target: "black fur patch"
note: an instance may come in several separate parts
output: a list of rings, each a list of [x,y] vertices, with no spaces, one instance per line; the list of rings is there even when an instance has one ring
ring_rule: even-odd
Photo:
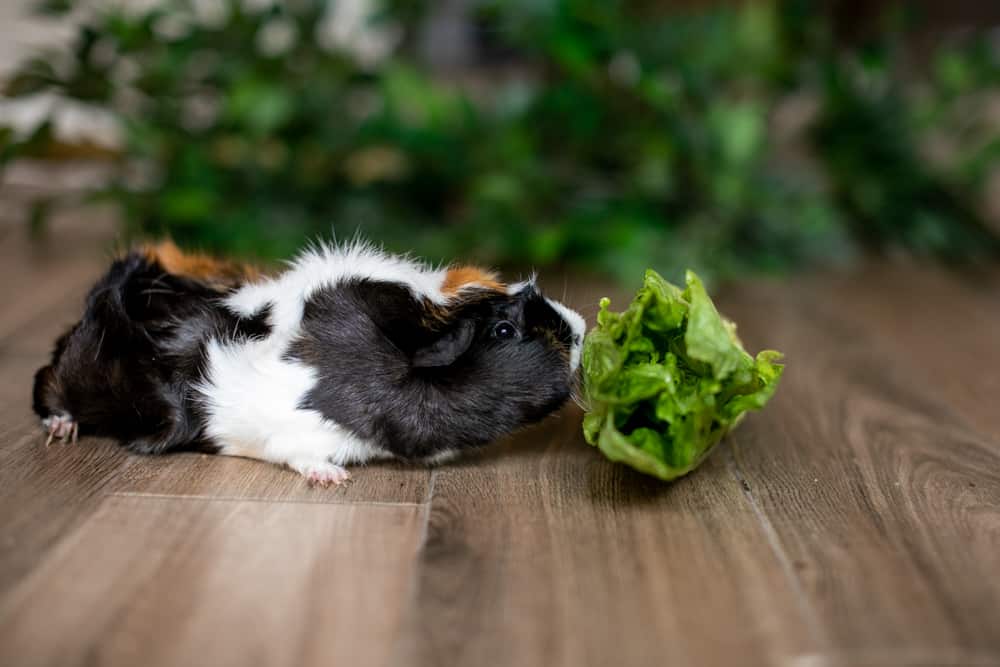
[[[42,419],[54,413],[68,413],[79,423],[81,433],[116,438],[132,450],[144,453],[159,453],[179,449],[216,450],[203,436],[204,420],[192,390],[204,373],[205,345],[212,336],[233,339],[267,336],[270,331],[269,312],[261,312],[252,318],[240,319],[219,303],[225,293],[189,278],[169,274],[156,262],[137,252],[114,262],[108,272],[89,293],[83,318],[57,341],[51,363],[36,374],[33,396],[34,410]]]
[[[512,297],[492,291],[471,292],[446,318],[434,317],[433,308],[417,301],[403,285],[360,280],[318,290],[305,304],[301,336],[293,342],[287,356],[316,368],[319,379],[314,389],[305,397],[302,408],[313,409],[365,439],[402,458],[417,459],[447,451],[483,445],[551,413],[565,402],[571,390],[567,352],[572,334],[567,324],[533,288]],[[419,366],[413,363],[427,348],[469,344],[463,349],[449,350],[455,360],[444,365]],[[497,339],[493,329],[498,322],[511,322],[519,333],[514,339]],[[472,337],[456,335],[458,329],[471,327]]]

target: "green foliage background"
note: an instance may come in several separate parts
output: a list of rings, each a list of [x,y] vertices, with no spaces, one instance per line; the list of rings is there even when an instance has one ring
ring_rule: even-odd
[[[311,238],[359,231],[392,247],[436,259],[467,257],[499,265],[567,263],[632,279],[649,265],[673,277],[688,265],[714,278],[841,260],[866,247],[965,259],[995,253],[999,239],[980,211],[987,179],[1000,157],[1000,141],[977,106],[1000,86],[999,56],[982,35],[944,44],[915,68],[901,46],[902,23],[890,24],[871,42],[847,48],[837,43],[823,14],[805,0],[774,0],[692,12],[664,12],[643,4],[595,0],[486,0],[475,5],[495,48],[513,57],[518,74],[501,77],[487,67],[473,74],[480,85],[434,75],[410,49],[427,4],[400,0],[384,2],[374,20],[403,28],[402,47],[374,67],[341,50],[324,48],[314,35],[330,4],[323,0],[294,0],[272,4],[221,0],[225,12],[208,22],[186,0],[168,1],[142,14],[106,8],[85,21],[70,48],[26,61],[5,91],[14,97],[49,90],[114,112],[124,131],[125,144],[113,185],[92,195],[119,203],[131,235],[170,235],[184,245],[268,258],[285,257]],[[50,123],[28,138],[0,133],[0,163],[35,152],[52,139]],[[956,147],[946,161],[926,160],[922,146],[939,135]],[[780,119],[797,107],[810,110],[790,145]],[[260,49],[261,34],[277,28],[293,37],[285,49]],[[50,0],[43,9],[59,14],[70,2]]]

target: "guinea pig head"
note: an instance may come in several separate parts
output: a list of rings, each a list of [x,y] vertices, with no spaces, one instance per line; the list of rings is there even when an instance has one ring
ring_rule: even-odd
[[[503,409],[496,409],[496,419],[505,420],[504,429],[510,430],[539,419],[561,406],[570,395],[577,381],[585,323],[579,314],[562,304],[545,297],[532,281],[493,290],[477,289],[464,291],[449,309],[447,324],[435,339],[412,353],[412,364],[415,370],[425,369],[429,373],[439,373],[477,395],[479,405],[503,405]]]

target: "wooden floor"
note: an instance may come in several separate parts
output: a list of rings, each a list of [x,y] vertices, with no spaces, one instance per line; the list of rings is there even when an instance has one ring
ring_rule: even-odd
[[[669,486],[610,463],[582,441],[577,408],[479,454],[435,470],[381,464],[354,470],[355,484],[338,489],[311,489],[292,472],[249,461],[191,455],[151,458],[128,455],[108,442],[85,439],[75,446],[46,446],[28,404],[31,378],[57,333],[78,314],[82,294],[101,269],[107,224],[59,226],[43,245],[30,245],[19,225],[0,227],[0,665],[588,665],[784,665],[795,667],[870,665],[1000,665],[1000,270],[971,279],[930,268],[872,268],[850,275],[752,283],[722,293],[721,308],[739,322],[748,347],[773,346],[787,352],[788,372],[770,408],[749,418],[696,473]],[[598,293],[570,284],[567,301],[593,316]]]

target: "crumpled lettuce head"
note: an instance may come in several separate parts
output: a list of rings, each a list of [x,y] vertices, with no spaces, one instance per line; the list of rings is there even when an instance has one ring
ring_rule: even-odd
[[[694,470],[748,411],[762,409],[774,393],[783,370],[780,353],[768,349],[753,357],[744,350],[732,323],[720,316],[697,275],[688,270],[684,290],[668,282],[653,270],[647,270],[643,285],[626,311],[618,313],[609,310],[610,300],[602,299],[596,327],[587,335],[582,354],[585,396],[588,407],[583,424],[586,442],[597,446],[609,458],[667,481]]]

